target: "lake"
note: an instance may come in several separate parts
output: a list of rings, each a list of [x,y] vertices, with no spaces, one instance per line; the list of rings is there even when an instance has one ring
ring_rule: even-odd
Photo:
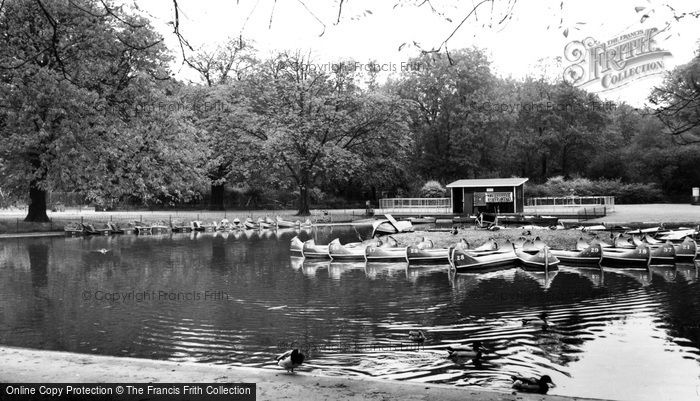
[[[139,236],[22,238],[0,240],[0,345],[82,353],[245,366],[278,369],[273,357],[293,345],[305,349],[309,356],[301,371],[337,376],[362,376],[510,390],[510,375],[550,375],[557,386],[549,394],[632,400],[688,400],[700,398],[700,293],[696,264],[635,270],[564,267],[549,274],[527,272],[515,267],[479,274],[454,274],[445,266],[407,266],[403,264],[334,263],[289,257],[289,241],[297,232],[204,233]],[[446,358],[448,345],[481,340],[489,350],[481,362]],[[314,237],[321,244],[339,236],[343,242],[358,239],[355,229],[328,227],[299,233],[302,240]],[[523,324],[521,320],[536,317],[545,312],[553,326],[546,330]],[[409,341],[408,331],[421,329],[427,338],[422,345]]]

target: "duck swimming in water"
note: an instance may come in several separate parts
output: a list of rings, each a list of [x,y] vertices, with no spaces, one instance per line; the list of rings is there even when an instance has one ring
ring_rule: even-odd
[[[477,360],[481,358],[483,354],[488,352],[488,349],[483,346],[481,341],[472,341],[471,345],[453,345],[448,348],[448,358],[465,358]]]
[[[424,335],[423,331],[419,330],[417,331],[409,331],[408,335],[409,339],[410,340],[417,343],[423,343],[426,339],[425,335]]]
[[[550,376],[544,374],[540,379],[532,378],[523,378],[525,377],[512,376],[513,383],[512,388],[519,391],[526,392],[535,393],[546,394],[550,388],[556,387],[553,382]]]
[[[297,349],[293,349],[284,353],[280,355],[276,358],[279,366],[285,368],[289,372],[293,373],[294,369],[300,367],[306,357]]]

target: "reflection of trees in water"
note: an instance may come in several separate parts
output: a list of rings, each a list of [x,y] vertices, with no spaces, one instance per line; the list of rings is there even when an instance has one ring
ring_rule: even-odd
[[[211,239],[211,259],[210,266],[215,269],[226,269],[228,266],[227,259],[227,255],[226,238],[219,236],[217,236]]]
[[[30,243],[27,247],[30,265],[32,287],[36,288],[43,288],[47,286],[48,280],[49,245],[42,243]]]
[[[29,270],[30,268],[28,254],[26,248],[26,244],[19,239],[13,240],[3,240],[0,244],[0,267],[15,270]]]
[[[669,277],[673,275],[673,279],[655,280],[653,289],[665,294],[663,301],[656,310],[656,319],[668,332],[668,338],[679,346],[700,348],[700,284],[697,280],[698,270],[695,264],[677,264],[674,269],[666,266],[662,269],[673,269],[675,273],[664,272],[664,276]],[[697,358],[699,353],[695,351],[691,357]],[[653,268],[655,274],[657,269]]]

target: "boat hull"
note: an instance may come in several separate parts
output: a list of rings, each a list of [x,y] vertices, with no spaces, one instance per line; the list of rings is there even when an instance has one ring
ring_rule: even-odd
[[[556,269],[558,265],[561,261],[549,251],[544,249],[534,255],[524,252],[516,251],[516,254],[520,263],[523,268],[541,271],[548,269]]]
[[[300,226],[300,222],[296,222],[286,221],[278,217],[276,219],[276,224],[278,228],[292,228]]]
[[[604,249],[602,255],[601,264],[610,267],[633,268],[642,268],[646,269],[650,260],[650,250],[647,246],[625,251],[615,251],[607,249]]]
[[[328,248],[328,252],[331,259],[335,261],[339,260],[350,261],[364,261],[366,257],[365,254],[365,246],[360,244],[356,244],[353,246],[342,245],[338,240],[334,240],[329,244]]]
[[[657,265],[662,264],[671,265],[675,264],[675,248],[672,244],[668,243],[651,249],[651,256],[650,263]]]
[[[437,263],[448,263],[449,253],[449,249],[445,248],[426,248],[422,249],[416,246],[408,246],[406,252],[408,262],[414,264]]]
[[[315,244],[314,239],[307,241],[303,244],[303,254],[305,258],[322,259],[330,259],[329,252],[329,245],[319,245]]]
[[[469,272],[487,270],[509,266],[515,267],[517,263],[517,257],[512,250],[508,251],[474,252],[463,249],[459,247],[450,248],[449,259],[450,265],[458,272]]]
[[[371,245],[366,248],[365,252],[366,260],[369,261],[407,261],[406,252],[407,247],[386,247]]]
[[[294,255],[299,255],[303,256],[303,251],[304,243],[296,236],[291,239],[290,244],[290,252]]]
[[[600,264],[602,256],[602,246],[598,243],[594,243],[581,251],[575,251],[553,250],[549,251],[563,264],[574,266],[596,266]]]
[[[697,243],[693,240],[687,237],[683,242],[679,244],[674,246],[675,250],[675,261],[683,263],[693,263],[697,256]]]

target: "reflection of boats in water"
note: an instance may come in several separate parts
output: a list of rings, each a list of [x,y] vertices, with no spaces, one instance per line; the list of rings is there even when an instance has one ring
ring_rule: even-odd
[[[675,265],[671,264],[672,265],[663,264],[665,265],[652,265],[649,267],[651,274],[655,274],[663,278],[666,282],[671,282],[675,280],[677,273]]]
[[[297,228],[279,228],[273,231],[274,235],[277,239],[284,239],[288,237],[294,236],[299,234],[301,230]]]
[[[357,262],[345,261],[341,262],[337,261],[332,261],[328,266],[329,277],[336,280],[340,279],[343,273],[349,272],[353,270],[360,270],[364,271],[365,267],[365,262]]]
[[[526,275],[534,280],[544,289],[549,289],[554,278],[558,274],[558,269],[544,271],[538,270],[534,270],[523,268],[522,270]]]
[[[415,283],[419,277],[424,276],[428,276],[437,273],[449,273],[451,269],[450,270],[448,265],[437,265],[433,263],[428,264],[410,264],[406,270],[406,277],[409,282]]]
[[[315,277],[318,269],[326,268],[329,264],[329,260],[311,260],[305,259],[302,264],[302,268],[301,269],[304,275],[310,277]]]
[[[396,276],[400,272],[405,272],[408,266],[407,262],[383,262],[369,261],[365,263],[365,273],[368,278],[372,279],[376,279],[379,273],[383,273],[389,276]]]
[[[244,235],[245,239],[250,240],[259,238],[259,234],[257,230],[244,230],[243,233],[243,237]]]
[[[679,275],[687,281],[691,283],[698,281],[698,266],[694,263],[676,263],[676,269],[677,275]]]
[[[651,284],[652,280],[652,276],[650,270],[647,268],[643,269],[631,268],[615,268],[603,267],[603,271],[606,273],[612,273],[625,276],[632,278],[638,282],[645,287]]]
[[[304,262],[304,258],[300,256],[291,256],[290,259],[290,265],[294,270],[298,270],[301,269]]]
[[[461,291],[467,291],[477,286],[481,282],[492,280],[498,280],[510,283],[514,282],[517,271],[518,271],[516,262],[512,262],[514,263],[508,267],[496,267],[486,270],[481,270],[478,272],[473,272],[457,273],[450,277],[453,289]]]
[[[565,266],[560,265],[558,270],[579,275],[579,276],[584,277],[591,281],[594,287],[601,287],[604,283],[604,276],[602,268],[598,267],[576,267],[576,268]]]
[[[229,237],[230,231],[214,231],[213,235],[211,235],[215,238],[221,238],[226,239]]]

